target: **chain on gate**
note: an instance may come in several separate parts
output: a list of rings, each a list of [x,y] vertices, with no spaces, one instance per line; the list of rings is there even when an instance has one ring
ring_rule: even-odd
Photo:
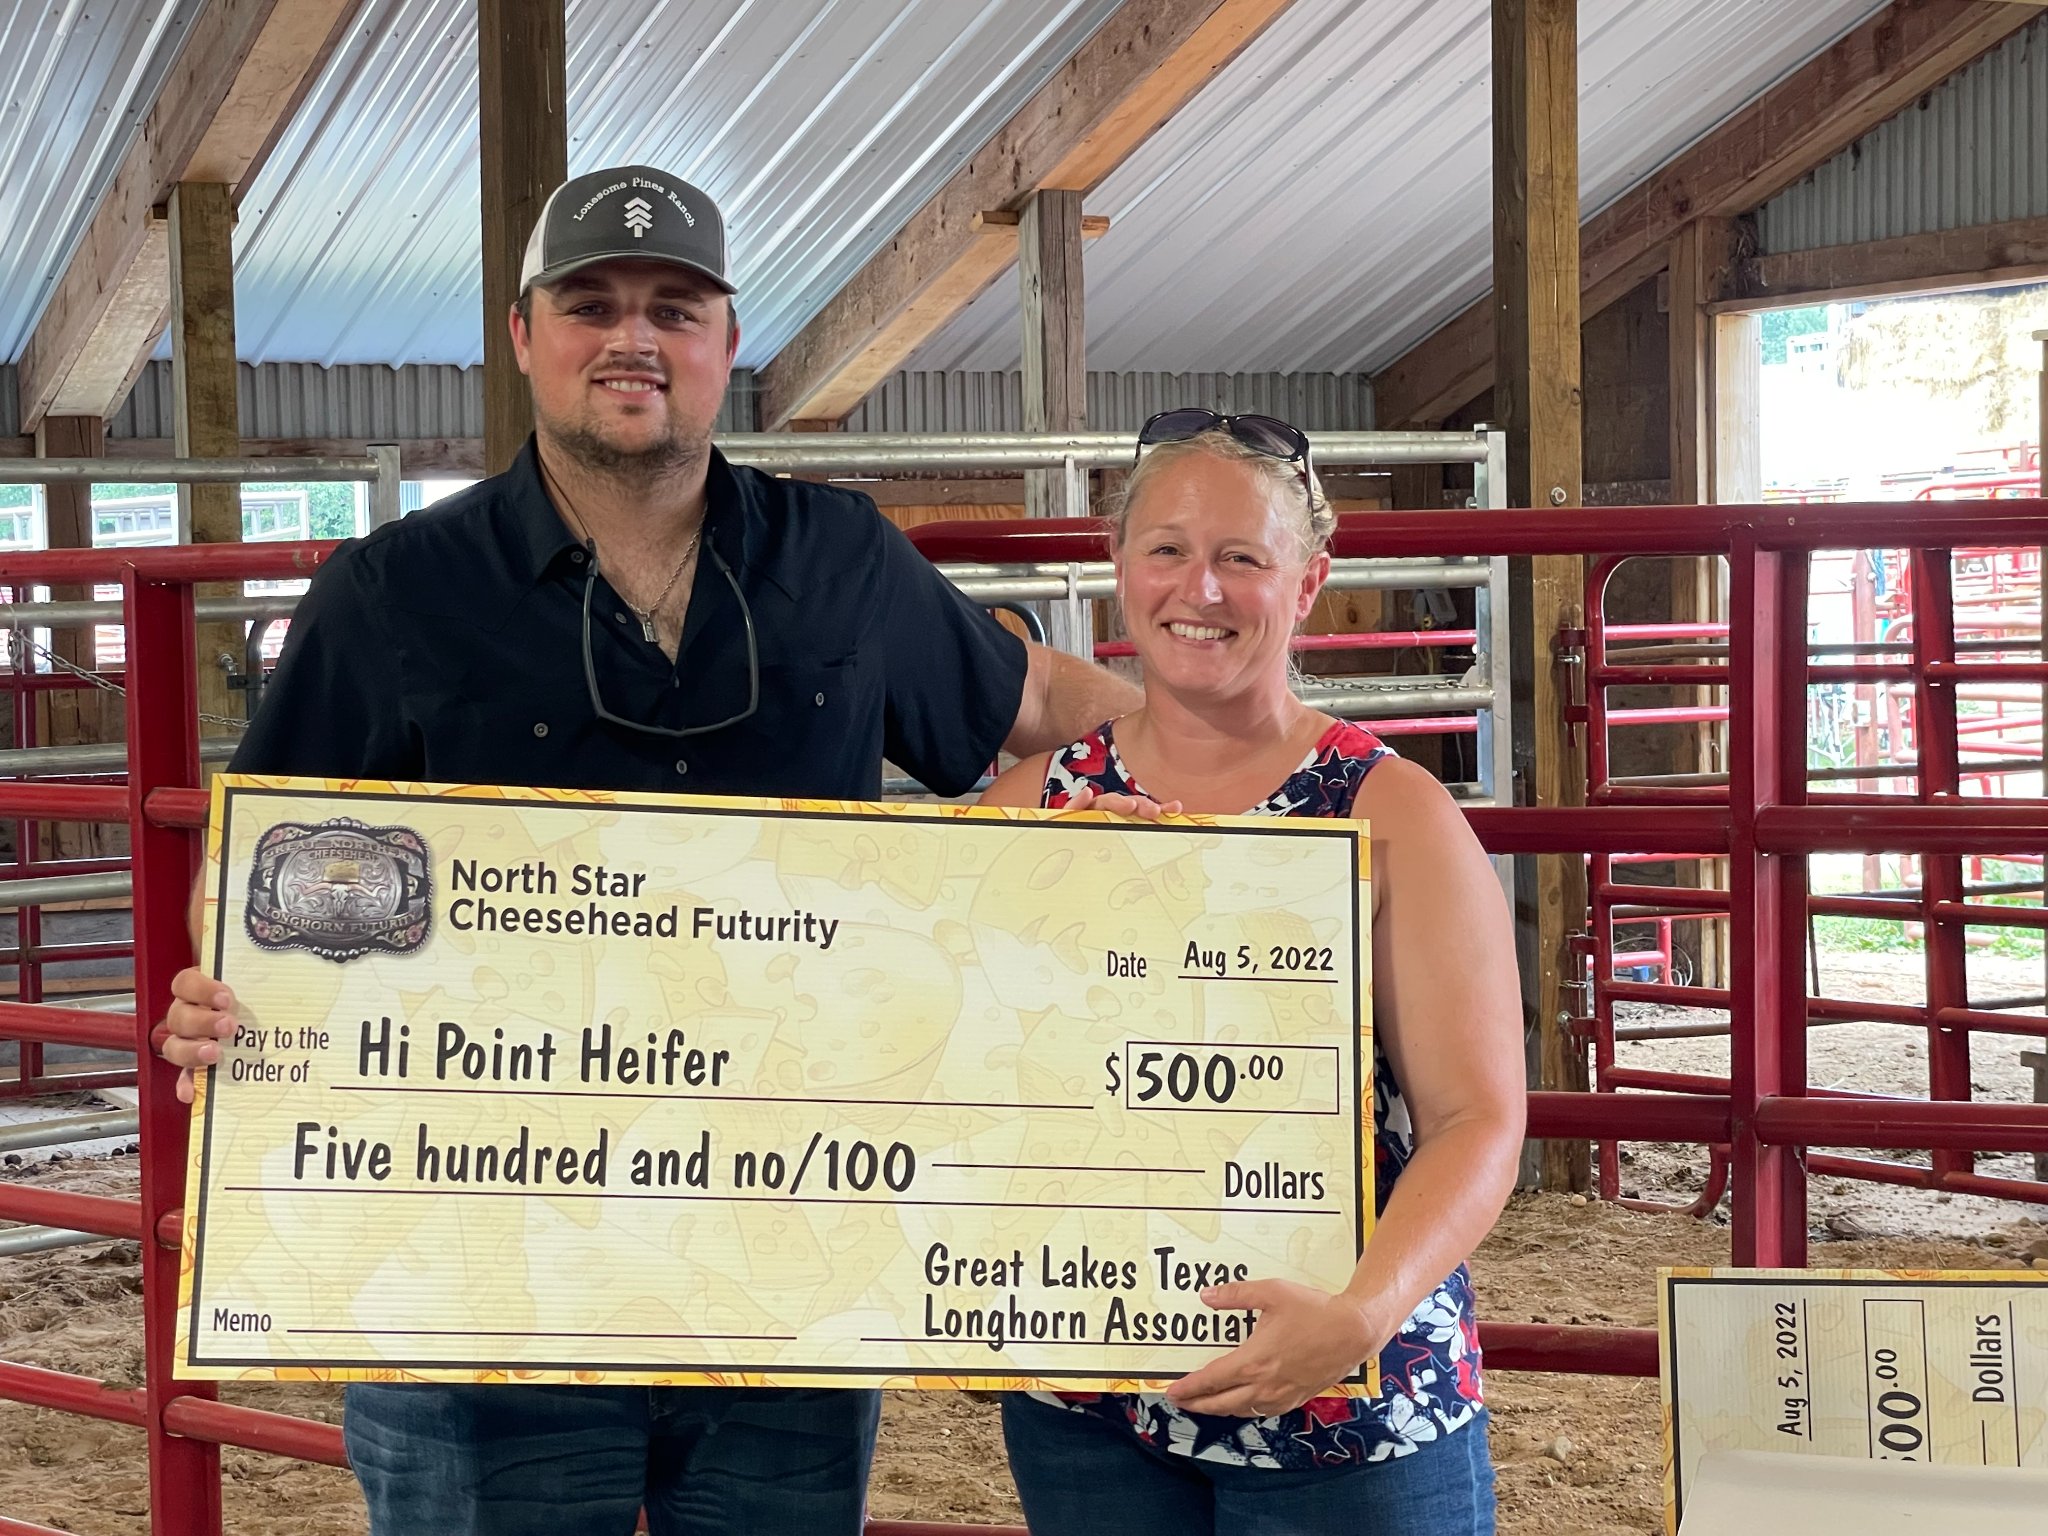
[[[126,688],[96,672],[79,666],[36,641],[23,628],[15,627],[9,631],[11,654],[22,658],[37,657],[47,663],[51,670],[73,677],[95,688],[126,698]],[[197,717],[200,722],[222,726],[235,731],[246,730],[249,721],[200,711]]]

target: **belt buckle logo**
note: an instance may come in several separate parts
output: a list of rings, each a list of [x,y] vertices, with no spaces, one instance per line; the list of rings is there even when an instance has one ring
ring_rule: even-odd
[[[280,823],[263,834],[251,862],[244,928],[252,942],[264,950],[304,950],[339,964],[372,953],[406,954],[421,947],[431,934],[431,854],[423,838],[409,827],[372,827],[353,818],[336,818],[314,824]]]

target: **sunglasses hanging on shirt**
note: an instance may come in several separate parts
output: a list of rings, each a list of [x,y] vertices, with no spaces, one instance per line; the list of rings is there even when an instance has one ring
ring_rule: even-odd
[[[593,651],[592,602],[600,565],[594,540],[587,542],[586,583],[582,604],[582,662],[589,698],[595,713],[601,721],[648,735],[672,738],[690,737],[724,729],[748,719],[758,711],[760,696],[760,671],[754,617],[733,571],[719,552],[715,540],[706,539],[702,546],[731,588],[742,619],[748,667],[748,696],[744,708],[724,719],[701,725],[670,727],[628,718],[609,710],[602,697]]]

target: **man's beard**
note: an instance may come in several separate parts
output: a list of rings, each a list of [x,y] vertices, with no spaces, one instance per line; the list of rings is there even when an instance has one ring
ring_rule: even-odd
[[[544,420],[538,424],[555,445],[584,472],[635,482],[651,482],[706,458],[711,441],[709,431],[695,433],[672,425],[670,431],[641,448],[626,449],[609,440],[586,420]]]

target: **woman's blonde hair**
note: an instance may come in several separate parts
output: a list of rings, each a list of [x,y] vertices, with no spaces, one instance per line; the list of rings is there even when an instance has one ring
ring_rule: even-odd
[[[1312,468],[1308,469],[1305,484],[1303,467],[1247,446],[1219,427],[1185,439],[1158,444],[1145,450],[1128,476],[1122,492],[1106,513],[1115,545],[1120,549],[1126,537],[1131,506],[1149,480],[1183,458],[1204,454],[1246,464],[1266,486],[1272,506],[1295,519],[1305,561],[1326,546],[1336,527],[1336,516]]]

